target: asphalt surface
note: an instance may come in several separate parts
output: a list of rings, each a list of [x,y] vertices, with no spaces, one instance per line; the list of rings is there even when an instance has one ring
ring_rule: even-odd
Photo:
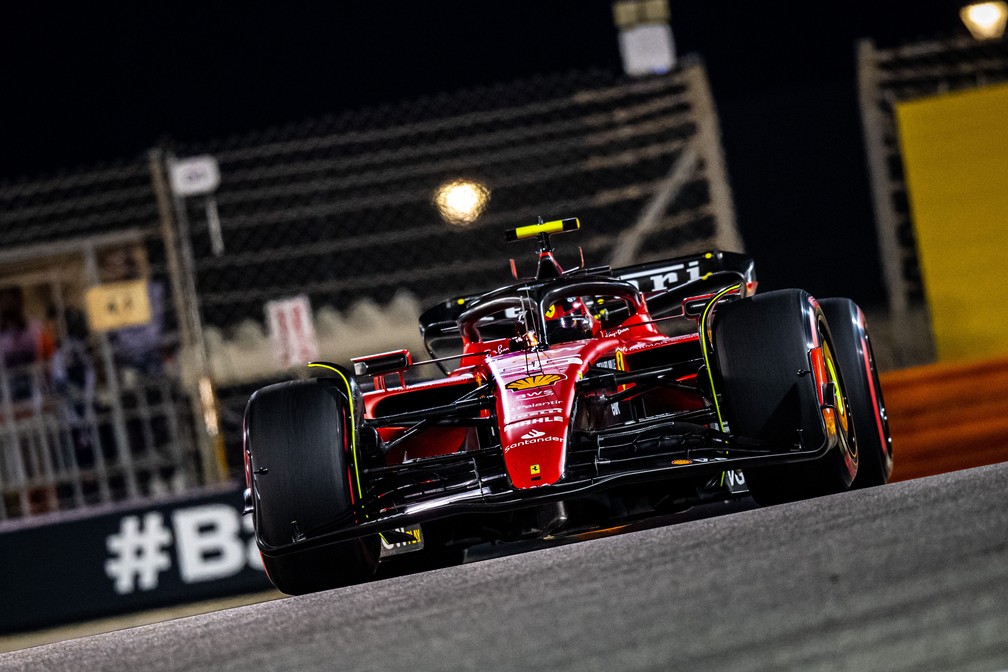
[[[752,510],[476,561],[459,567],[301,597],[273,601],[0,655],[0,670],[447,670],[1007,670],[1008,654],[1008,463],[783,506]]]

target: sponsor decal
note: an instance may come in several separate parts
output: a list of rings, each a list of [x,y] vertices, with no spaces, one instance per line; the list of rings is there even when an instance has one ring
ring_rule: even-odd
[[[547,411],[534,411],[537,412],[559,412],[562,410],[554,405],[558,402],[554,400],[548,400],[544,401],[539,401],[528,403],[521,403],[518,408],[522,410],[535,409],[550,406],[554,406],[554,408]]]
[[[381,558],[422,550],[424,546],[424,540],[420,524],[408,527],[397,528],[388,533],[379,533]]]
[[[618,276],[623,280],[627,281],[636,286],[642,291],[647,292],[663,291],[689,280],[694,280],[700,277],[699,259],[658,268],[651,268]]]
[[[506,388],[510,390],[525,390],[549,386],[567,378],[564,374],[540,374],[523,377],[507,383]]]
[[[748,487],[746,483],[744,473],[739,470],[733,470],[724,472],[724,485],[726,485],[730,492],[734,494],[742,494],[748,492]]]
[[[545,436],[545,432],[539,430],[533,429],[526,433],[521,436],[522,439],[531,439],[540,437]]]
[[[562,415],[555,415],[549,416],[534,417],[517,421],[506,425],[507,430],[511,430],[535,424],[558,422],[564,422],[564,419]]]
[[[526,411],[521,413],[515,414],[514,419],[518,420],[530,418],[541,415],[562,413],[562,409],[557,407],[549,408]]]
[[[548,435],[516,442],[505,447],[505,452],[511,449],[534,444],[561,442],[564,441],[561,437]]]
[[[583,360],[576,351],[566,350],[568,351],[551,351],[539,353],[539,365],[535,368],[540,371],[545,367],[557,368],[575,365],[579,366],[583,364]],[[497,371],[500,376],[508,376],[528,371],[529,361],[523,356],[516,356],[507,361],[501,362],[498,366]]]
[[[538,390],[515,394],[515,398],[520,400],[523,399],[527,399],[539,397],[549,397],[556,396],[553,390],[548,388]],[[553,401],[543,402],[546,403],[557,403]]]
[[[672,465],[680,466],[692,464],[693,460],[687,459],[676,459],[672,461]]]
[[[534,476],[536,476],[540,474],[541,473],[541,469],[539,464],[532,464],[530,467],[530,474]]]

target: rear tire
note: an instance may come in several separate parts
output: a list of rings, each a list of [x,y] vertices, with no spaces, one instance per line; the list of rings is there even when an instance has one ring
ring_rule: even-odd
[[[800,439],[806,449],[818,449],[827,439],[816,382],[812,374],[809,351],[813,344],[826,345],[823,352],[834,351],[825,316],[810,295],[800,290],[779,290],[744,299],[719,307],[715,316],[714,346],[724,399],[722,411],[733,434],[768,441],[775,449],[786,451]],[[848,489],[857,471],[857,452],[854,429],[846,413],[837,412],[837,443],[823,456],[814,460],[744,470],[746,482],[754,499],[763,506],[836,493]],[[845,389],[837,365],[833,369],[840,398],[846,408]]]
[[[287,546],[302,535],[310,539],[312,532],[351,515],[351,475],[353,464],[351,441],[353,422],[349,400],[352,394],[348,377],[344,380],[324,378],[286,382],[259,389],[248,401],[245,418],[246,448],[250,462],[255,532],[260,548]],[[374,576],[378,555],[377,538],[373,536],[279,555],[262,550],[262,558],[269,578],[280,591],[290,594],[303,594],[364,581]]]
[[[836,346],[835,355],[846,383],[852,418],[857,435],[860,460],[858,471],[852,487],[861,488],[886,484],[893,469],[892,446],[884,400],[863,312],[853,301],[845,298],[831,298],[820,302]]]

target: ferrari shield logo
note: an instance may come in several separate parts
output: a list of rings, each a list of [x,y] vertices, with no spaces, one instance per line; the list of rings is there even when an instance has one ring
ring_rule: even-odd
[[[525,390],[548,386],[565,379],[566,376],[559,374],[538,374],[536,375],[523,377],[507,383],[506,388],[510,390]]]

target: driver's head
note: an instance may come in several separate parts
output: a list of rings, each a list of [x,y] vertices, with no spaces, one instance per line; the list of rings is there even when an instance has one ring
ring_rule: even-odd
[[[548,307],[545,313],[546,322],[547,338],[550,343],[556,343],[591,338],[593,331],[593,319],[583,301],[577,297],[567,297]]]

